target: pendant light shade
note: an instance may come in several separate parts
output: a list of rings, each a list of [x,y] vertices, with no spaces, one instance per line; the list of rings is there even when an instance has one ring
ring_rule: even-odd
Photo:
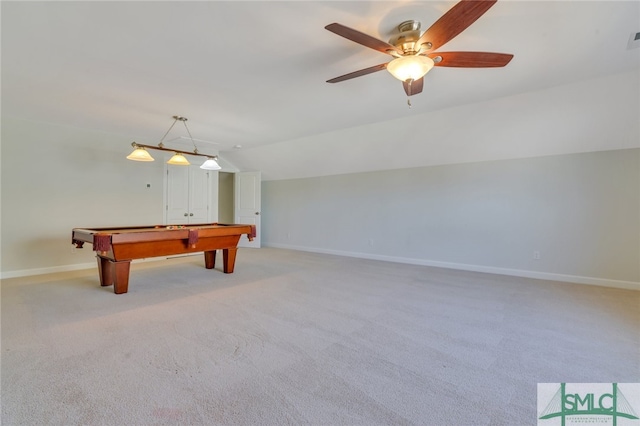
[[[214,159],[210,157],[208,157],[206,161],[200,166],[201,169],[208,170],[219,170],[222,168],[221,167]]]
[[[183,155],[179,153],[175,153],[167,162],[167,164],[174,165],[190,165],[189,161]]]
[[[144,162],[154,161],[153,157],[148,153],[145,148],[140,147],[136,147],[132,153],[126,157],[127,159],[135,161],[146,161]]]
[[[421,55],[411,55],[407,56],[402,56],[392,60],[387,66],[387,70],[396,78],[404,82],[408,80],[418,80],[428,73],[434,66],[434,61],[429,57]]]

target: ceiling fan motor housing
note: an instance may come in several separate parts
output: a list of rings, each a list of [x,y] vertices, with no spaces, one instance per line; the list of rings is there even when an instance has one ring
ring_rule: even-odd
[[[405,55],[418,53],[420,46],[416,46],[416,42],[420,39],[420,32],[421,24],[419,21],[409,20],[401,23],[397,28],[399,32],[398,34],[390,39],[389,43],[397,47],[403,51]]]

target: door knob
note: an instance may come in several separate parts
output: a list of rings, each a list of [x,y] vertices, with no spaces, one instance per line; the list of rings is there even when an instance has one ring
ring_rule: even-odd
[[[186,213],[184,213],[185,218],[187,216],[189,215]]]
[[[193,216],[193,213],[190,213],[189,216]]]
[[[260,213],[259,212],[255,212],[255,215],[260,215]]]

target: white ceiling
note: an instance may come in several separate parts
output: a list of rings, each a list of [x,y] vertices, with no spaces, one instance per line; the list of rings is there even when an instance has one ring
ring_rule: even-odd
[[[411,98],[413,107],[409,110],[401,83],[384,71],[336,84],[325,83],[330,78],[389,61],[390,57],[347,40],[325,30],[324,25],[337,22],[387,41],[398,23],[410,19],[421,20],[423,31],[454,5],[456,1],[394,2],[366,1],[329,1],[91,2],[2,2],[2,115],[98,130],[134,138],[141,143],[156,144],[170,125],[174,114],[188,117],[189,128],[204,152],[207,147],[224,152],[238,145],[251,148],[357,126],[423,114],[435,110],[479,102],[637,69],[640,65],[640,48],[630,48],[630,36],[640,30],[640,1],[526,1],[500,0],[480,19],[439,51],[469,50],[511,53],[516,56],[507,67],[494,69],[435,68],[425,78],[424,93]],[[184,139],[183,128],[167,139]]]

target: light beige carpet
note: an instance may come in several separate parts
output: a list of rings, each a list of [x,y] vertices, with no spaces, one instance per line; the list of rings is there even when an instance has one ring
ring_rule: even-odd
[[[163,425],[289,425],[536,425],[536,391],[538,382],[640,382],[640,292],[364,260],[268,248],[239,250],[235,274],[206,270],[202,256],[133,265],[128,294],[114,295],[110,287],[100,288],[96,270],[2,281],[2,425]]]

